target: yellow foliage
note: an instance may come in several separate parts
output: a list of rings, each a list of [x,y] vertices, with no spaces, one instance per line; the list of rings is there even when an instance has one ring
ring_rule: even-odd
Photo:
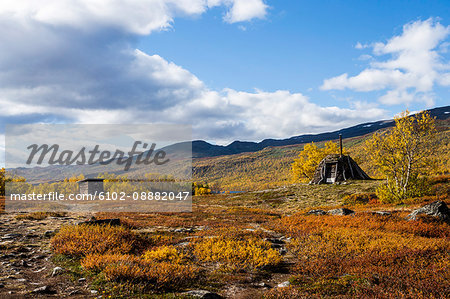
[[[340,152],[336,143],[332,141],[325,142],[325,148],[319,148],[312,142],[305,145],[303,150],[294,161],[291,166],[291,171],[294,182],[301,181],[310,181],[313,177],[315,170],[322,159],[331,154],[336,154]]]
[[[422,183],[418,176],[431,173],[431,166],[435,165],[432,158],[435,148],[434,138],[436,134],[435,121],[426,111],[413,116],[408,116],[409,112],[405,111],[399,116],[395,118],[395,127],[385,133],[375,133],[372,138],[366,141],[366,150],[372,163],[377,167],[379,173],[386,178],[386,184],[381,187],[377,193],[378,197],[384,202],[400,202],[409,197],[420,196],[421,188],[414,187]]]
[[[206,195],[211,194],[211,190],[207,183],[194,182],[192,186],[192,194],[195,195]]]
[[[146,260],[132,255],[120,254],[93,254],[85,257],[82,261],[83,268],[87,270],[100,271],[104,273],[106,279],[113,281],[128,281],[139,282],[141,281],[150,282],[149,286],[154,289],[159,290],[167,290],[174,289],[185,286],[194,281],[198,274],[198,268],[191,265],[184,265],[168,262],[158,262]]]
[[[277,250],[272,249],[269,243],[264,241],[252,238],[248,238],[244,240],[235,240],[222,237],[214,237],[202,241],[194,245],[194,254],[200,261],[218,263],[220,266],[221,270],[230,272],[246,270],[252,270],[267,266],[275,266],[281,262],[281,257]]]
[[[143,259],[147,261],[162,262],[168,262],[177,264],[181,262],[184,257],[184,255],[183,254],[178,252],[178,251],[175,247],[171,246],[162,246],[153,250],[149,250],[144,253],[143,255]]]

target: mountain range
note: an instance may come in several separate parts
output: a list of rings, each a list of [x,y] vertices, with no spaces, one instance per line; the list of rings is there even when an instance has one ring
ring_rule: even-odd
[[[361,136],[372,133],[380,129],[386,128],[394,126],[395,122],[391,119],[365,123],[350,127],[330,132],[315,134],[307,134],[295,136],[285,139],[266,139],[259,142],[235,141],[225,146],[212,144],[202,140],[196,140],[192,142],[192,150],[193,158],[199,158],[238,154],[238,153],[259,151],[267,147],[271,147],[293,145],[314,142],[318,142],[337,139],[340,133],[345,138],[349,138]],[[431,116],[435,117],[440,120],[446,119],[450,117],[450,106],[444,106],[428,110]],[[167,152],[176,152],[187,144],[179,143],[163,148]]]

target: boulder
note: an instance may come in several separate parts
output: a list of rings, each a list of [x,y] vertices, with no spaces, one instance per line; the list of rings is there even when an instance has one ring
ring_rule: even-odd
[[[340,215],[338,216],[349,215],[354,214],[354,211],[351,210],[346,208],[339,208],[337,209],[329,210],[328,213],[330,215]]]
[[[216,293],[205,290],[193,290],[186,292],[182,293],[182,295],[184,295],[196,298],[209,299],[221,299],[222,297]]]
[[[426,215],[431,216],[443,221],[450,222],[450,211],[445,202],[441,201],[435,201],[415,210],[411,213],[408,215],[407,219],[410,220],[417,220],[417,216],[422,215]]]
[[[32,291],[32,293],[37,294],[54,294],[57,292],[53,290],[48,286],[43,286],[38,288],[37,288]]]
[[[391,214],[391,212],[383,211],[375,211],[371,212],[373,215],[388,216],[392,215]]]
[[[288,281],[284,281],[286,282],[283,282],[277,285],[278,288],[288,287],[290,286],[290,282]]]
[[[60,275],[64,273],[64,269],[60,267],[55,267],[52,272],[52,276],[56,276]]]
[[[306,213],[306,214],[311,215],[326,215],[327,213],[323,210],[317,209],[319,210],[312,210]]]

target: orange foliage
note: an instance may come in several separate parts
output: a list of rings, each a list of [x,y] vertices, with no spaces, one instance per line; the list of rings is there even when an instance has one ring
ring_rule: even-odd
[[[55,253],[76,256],[82,256],[90,254],[115,253],[130,253],[138,243],[138,239],[134,233],[122,227],[90,225],[79,225],[77,226],[63,226],[58,233],[52,238],[51,243],[52,248]]]

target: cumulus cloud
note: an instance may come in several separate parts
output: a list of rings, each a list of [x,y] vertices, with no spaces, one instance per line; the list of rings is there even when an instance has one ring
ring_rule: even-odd
[[[380,42],[370,45],[373,53],[378,59],[374,59],[367,68],[357,75],[351,77],[346,73],[323,81],[322,90],[339,90],[350,89],[363,92],[385,90],[387,92],[379,99],[382,104],[392,104],[409,103],[415,101],[425,102],[429,105],[433,105],[433,88],[437,85],[450,86],[449,75],[450,64],[442,54],[442,47],[450,33],[450,27],[446,27],[432,19],[417,21],[403,25],[403,32],[399,35],[391,38],[385,43]],[[363,49],[368,46],[357,42],[356,49]],[[387,60],[381,60],[386,55],[391,57]]]
[[[268,7],[262,0],[144,0],[127,0],[123,1],[107,0],[45,0],[41,1],[27,0],[3,0],[0,6],[0,15],[7,16],[12,16],[22,22],[35,22],[55,26],[67,26],[89,31],[97,27],[103,28],[107,27],[135,34],[145,35],[157,30],[161,30],[171,26],[175,17],[184,16],[193,16],[202,14],[209,8],[217,6],[226,6],[228,11],[223,19],[230,23],[248,21],[255,18],[265,18]]]
[[[214,140],[226,143],[235,139],[258,140],[265,138],[282,138],[307,132],[312,133],[351,125],[384,116],[384,111],[375,107],[355,107],[346,109],[335,107],[321,107],[304,95],[283,90],[244,92],[231,89],[213,90],[188,70],[153,53],[146,53],[133,47],[136,37],[172,26],[174,17],[199,15],[211,7],[221,5],[227,9],[223,19],[230,23],[265,17],[268,7],[262,0],[248,1],[242,0],[174,1],[166,0],[138,1],[62,0],[32,1],[16,0],[1,2],[0,7],[0,108],[0,134],[6,123],[144,123],[158,122],[193,124],[195,138]],[[0,142],[0,153],[4,148]]]

